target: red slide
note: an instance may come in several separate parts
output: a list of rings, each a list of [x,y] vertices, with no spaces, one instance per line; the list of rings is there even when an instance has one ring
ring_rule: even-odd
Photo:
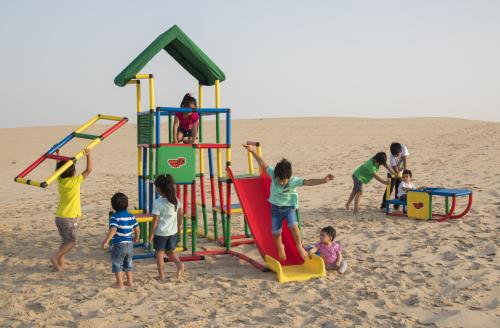
[[[282,266],[297,265],[302,265],[304,261],[299,254],[292,235],[287,226],[286,220],[283,221],[282,238],[287,258],[284,262],[279,260],[278,251],[272,236],[270,203],[268,202],[271,180],[267,175],[263,175],[254,177],[234,178],[231,168],[227,168],[227,172],[233,183],[242,208],[244,212],[256,246],[263,258],[267,254],[280,262]]]

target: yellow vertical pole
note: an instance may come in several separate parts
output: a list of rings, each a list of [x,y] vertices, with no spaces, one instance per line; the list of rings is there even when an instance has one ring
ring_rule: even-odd
[[[257,147],[257,153],[261,158],[262,156],[262,148],[259,142],[259,145]],[[262,175],[263,174],[266,172],[262,172],[262,169],[259,164],[259,171]]]
[[[220,108],[220,84],[219,80],[216,80],[215,83],[215,106],[216,108]],[[222,177],[223,173],[222,172],[222,160],[221,149],[217,149],[217,172],[219,177]]]
[[[388,180],[388,183],[386,189],[386,200],[389,200],[390,198],[391,191],[390,193],[391,184],[392,176],[389,176],[387,182]]]
[[[142,107],[141,90],[140,80],[136,80],[136,105],[137,113],[139,113],[142,111]],[[137,149],[138,167],[138,177],[140,177],[142,173],[142,164],[143,166],[142,158],[141,149],[138,145]]]
[[[252,155],[250,151],[247,151],[247,156],[248,164],[249,174],[254,174],[254,170],[253,159]]]

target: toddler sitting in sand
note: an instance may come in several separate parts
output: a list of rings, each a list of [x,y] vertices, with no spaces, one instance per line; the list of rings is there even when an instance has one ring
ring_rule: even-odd
[[[342,247],[338,244],[334,242],[336,236],[336,232],[335,228],[331,226],[328,226],[321,229],[320,236],[320,240],[314,247],[309,250],[309,257],[312,257],[312,255],[319,251],[320,255],[324,261],[327,270],[335,270],[342,274],[347,270],[347,261],[344,261],[342,255]]]

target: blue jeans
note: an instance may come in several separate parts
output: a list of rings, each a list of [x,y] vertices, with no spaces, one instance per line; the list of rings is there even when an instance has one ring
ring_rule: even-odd
[[[125,272],[133,271],[133,263],[132,259],[133,255],[133,242],[125,242],[123,243],[113,244],[111,250],[112,272],[114,273],[126,271]]]
[[[287,223],[290,228],[295,225],[298,225],[295,208],[292,206],[279,206],[272,204],[271,205],[272,231],[272,235],[279,235],[282,230],[282,225],[283,219],[286,219]]]

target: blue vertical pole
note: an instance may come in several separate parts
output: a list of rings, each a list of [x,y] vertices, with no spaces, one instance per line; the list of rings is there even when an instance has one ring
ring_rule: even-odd
[[[231,116],[230,109],[228,109],[228,111],[226,113],[226,144],[231,145]]]

